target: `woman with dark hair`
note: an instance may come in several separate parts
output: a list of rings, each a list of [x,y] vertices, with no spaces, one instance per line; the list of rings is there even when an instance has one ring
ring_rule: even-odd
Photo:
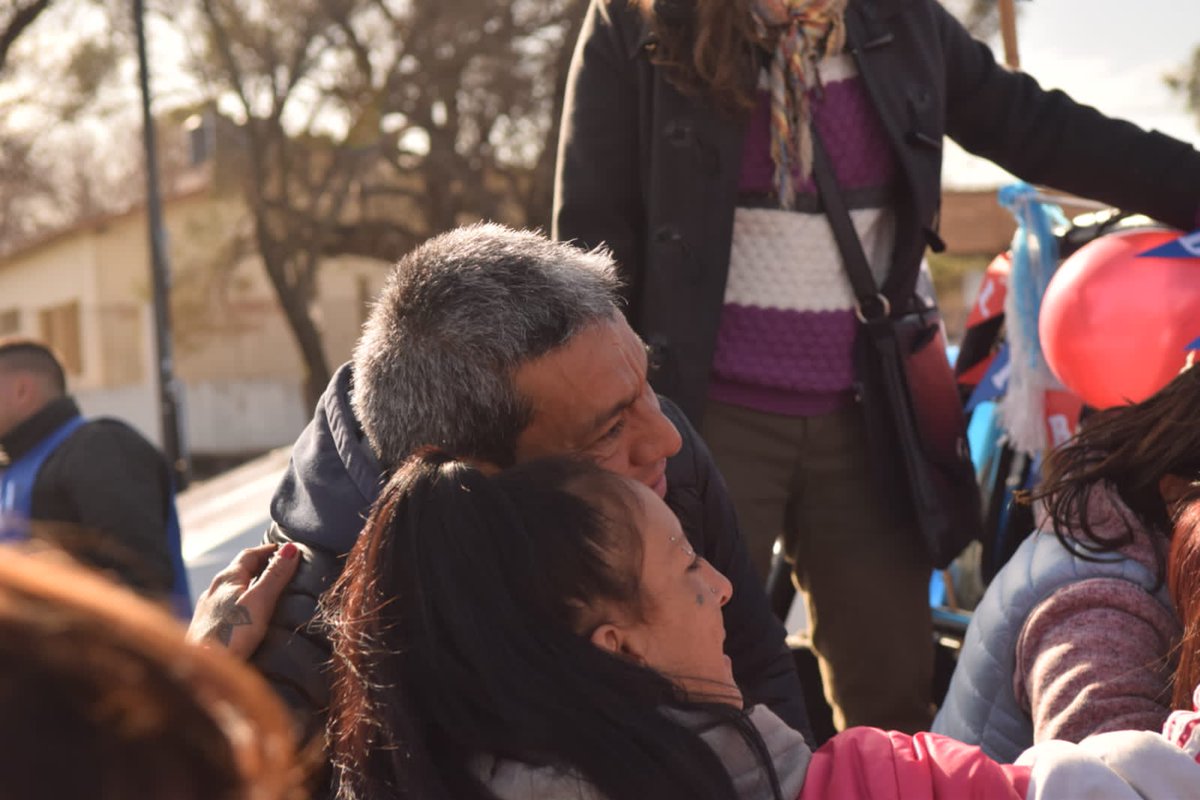
[[[162,609],[55,553],[31,554],[6,546],[0,549],[0,799],[27,800],[169,798],[173,800],[298,800],[306,796],[290,718],[269,687],[257,674],[222,651],[188,645],[183,628]],[[269,605],[278,597],[278,587],[262,600]]]
[[[870,440],[855,388],[870,378],[856,364],[853,348],[863,329],[841,256],[813,180],[818,136],[871,270],[896,317],[929,305],[918,293],[926,247],[939,248],[941,146],[945,135],[1023,178],[1148,214],[1185,230],[1200,225],[1200,154],[1182,142],[1111,119],[996,63],[986,45],[973,39],[937,0],[591,0],[569,73],[561,129],[553,225],[555,238],[611,247],[627,284],[630,323],[652,349],[654,388],[680,405],[704,436],[728,485],[750,556],[765,578],[777,536],[810,607],[812,640],[837,726],[868,724],[914,731],[929,726],[933,660],[928,589],[930,566],[903,498],[894,499],[897,456],[884,441]]]
[[[772,769],[773,757],[804,740],[763,709],[757,715],[767,723],[761,732],[740,709],[741,698],[722,648],[724,629],[720,610],[732,590],[727,580],[692,550],[671,511],[645,487],[588,464],[564,460],[531,463],[490,478],[458,462],[437,459],[412,462],[387,485],[338,582],[324,600],[334,648],[334,699],[329,730],[334,763],[344,797],[502,798],[518,786],[538,787],[530,796],[557,796],[584,780],[605,797],[732,798],[736,779],[693,730],[691,719],[730,726],[711,735],[742,751],[745,776],[774,788],[763,797],[794,798],[800,785]],[[648,572],[667,562],[673,584],[647,608]],[[671,676],[645,667],[649,662],[678,669]],[[572,773],[526,766],[571,764]],[[643,542],[640,526],[652,528]]]
[[[1104,411],[1089,419],[1075,438],[1047,456],[1042,482],[1032,496],[1043,519],[1039,531],[1027,539],[991,583],[972,620],[950,688],[932,730],[975,744],[999,760],[1011,760],[1032,743],[1050,739],[1077,741],[1098,732],[1128,729],[1159,730],[1168,714],[1173,653],[1187,609],[1174,607],[1167,590],[1167,557],[1173,530],[1172,518],[1183,490],[1200,476],[1200,369],[1188,368],[1155,395],[1141,403]]]
[[[1200,785],[1200,767],[1158,736],[1135,734],[1091,751],[1152,766],[1169,779],[1127,778],[1081,748],[1030,754],[1023,766],[998,766],[974,747],[930,734],[907,735],[860,727],[838,735],[815,753],[763,705],[745,709],[722,648],[724,629],[720,606],[729,599],[730,583],[692,549],[671,510],[647,488],[586,463],[557,460],[530,463],[493,477],[436,456],[411,462],[391,478],[338,580],[323,602],[334,645],[334,689],[329,734],[340,799],[639,800],[643,798],[736,798],[740,800],[949,800],[969,796],[978,800],[1027,800],[1071,796],[1044,790],[1083,778],[1092,789],[1125,790],[1134,783],[1146,798],[1177,797],[1180,785]]]

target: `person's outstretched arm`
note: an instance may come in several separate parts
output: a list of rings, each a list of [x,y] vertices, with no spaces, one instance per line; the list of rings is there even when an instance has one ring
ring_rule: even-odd
[[[946,133],[967,150],[991,160],[1027,181],[1045,185],[1148,215],[1188,231],[1200,224],[1200,154],[1190,144],[1106,115],[1099,110],[1077,102],[1060,90],[1045,91],[1030,74],[1011,71],[997,64],[988,46],[974,39],[940,3],[928,2],[942,47],[946,84]]]

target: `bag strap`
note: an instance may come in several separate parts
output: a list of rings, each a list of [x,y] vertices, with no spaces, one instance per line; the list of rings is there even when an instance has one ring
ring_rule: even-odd
[[[842,257],[843,264],[857,299],[856,314],[862,323],[882,322],[890,316],[891,308],[890,301],[880,290],[870,269],[868,261],[837,182],[827,151],[814,124],[811,131],[813,147],[813,174],[821,203]]]

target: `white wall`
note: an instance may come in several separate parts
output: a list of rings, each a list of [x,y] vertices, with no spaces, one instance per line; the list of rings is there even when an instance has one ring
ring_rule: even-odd
[[[280,380],[204,382],[186,386],[184,408],[188,443],[192,452],[216,454],[264,450],[291,444],[311,417],[311,411],[303,401],[300,383]]]
[[[206,382],[184,386],[181,414],[185,422],[186,444],[191,452],[209,455],[238,454],[290,445],[311,417],[311,411],[302,403],[300,385],[284,381],[264,380],[256,381]],[[110,389],[82,389],[75,394],[85,414],[91,416],[114,416],[126,421],[161,448],[156,391],[148,384]]]

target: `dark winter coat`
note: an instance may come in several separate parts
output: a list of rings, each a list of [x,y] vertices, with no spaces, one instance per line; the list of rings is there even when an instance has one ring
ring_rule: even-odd
[[[312,624],[318,596],[331,585],[362,528],[371,504],[381,487],[382,472],[358,426],[349,403],[351,369],[346,364],[335,375],[317,407],[315,416],[294,445],[291,463],[270,505],[273,523],[267,535],[269,542],[295,541],[301,548],[303,563],[278,606],[266,639],[252,660],[315,732],[330,699],[324,668],[330,656],[328,641]],[[779,622],[773,616],[747,557],[725,486],[703,442],[676,407],[664,400],[662,409],[679,429],[684,446],[667,464],[668,500],[694,547],[738,587],[724,609],[727,631],[726,650],[733,662],[735,676],[749,704],[765,704],[794,728],[808,734],[809,728],[799,680]]]
[[[553,229],[555,238],[611,247],[627,280],[632,325],[655,351],[655,388],[678,403],[696,425],[703,411],[728,269],[744,127],[742,120],[716,113],[705,101],[680,94],[649,61],[655,35],[631,0],[592,0],[571,67],[561,131]],[[1043,91],[1032,77],[997,66],[988,47],[972,38],[936,0],[850,0],[846,17],[848,45],[897,156],[903,181],[892,270],[884,288],[896,310],[907,307],[926,246],[942,247],[938,235],[943,134],[1024,179],[1147,214],[1185,230],[1194,226],[1200,199],[1200,155],[1190,145],[1105,116],[1057,91]],[[690,13],[688,0],[671,0],[672,13]]]
[[[168,513],[172,495],[168,467],[162,454],[134,429],[116,419],[96,419],[85,422],[46,458],[33,485],[30,514],[35,537],[52,540],[85,564],[113,573],[128,585],[153,595],[165,595],[171,591],[174,573],[167,541]],[[79,415],[80,410],[72,398],[64,397],[51,402],[0,439],[0,446],[10,461],[15,461],[69,420]]]

